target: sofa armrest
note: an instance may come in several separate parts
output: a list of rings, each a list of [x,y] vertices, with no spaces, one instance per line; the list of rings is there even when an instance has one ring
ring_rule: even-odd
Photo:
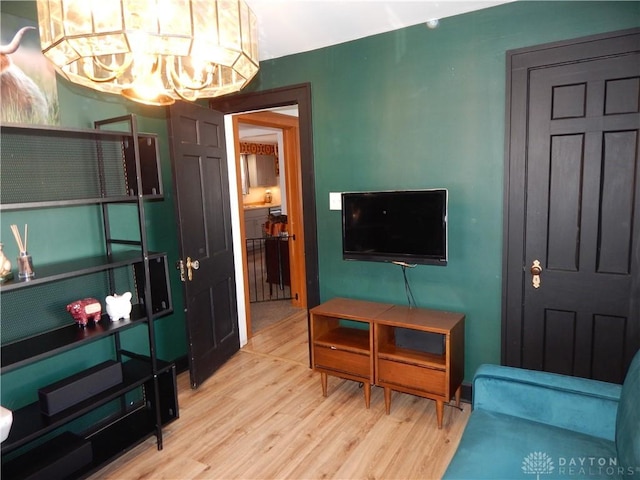
[[[622,386],[599,381],[544,372],[494,365],[483,365],[478,368],[473,381],[473,408],[510,415],[591,435],[610,440],[615,440],[616,415]]]

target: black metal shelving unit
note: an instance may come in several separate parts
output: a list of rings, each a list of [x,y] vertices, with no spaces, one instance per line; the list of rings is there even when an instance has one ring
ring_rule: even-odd
[[[83,478],[152,435],[156,436],[158,450],[163,448],[163,426],[178,418],[178,407],[175,365],[157,358],[154,321],[173,312],[166,253],[148,251],[144,202],[163,199],[156,135],[139,133],[135,114],[95,122],[95,129],[70,129],[0,124],[3,147],[1,152],[2,172],[0,191],[0,212],[42,209],[59,209],[94,205],[102,223],[104,236],[103,254],[36,266],[36,277],[28,281],[10,280],[0,285],[3,305],[1,360],[1,373],[7,373],[99,340],[112,340],[115,360],[121,363],[123,378],[120,383],[50,416],[43,414],[38,401],[13,410],[13,424],[8,438],[1,445],[3,478],[23,478],[46,472],[47,477]],[[33,309],[21,309],[18,304],[29,300],[31,307],[60,301],[50,289],[68,281],[88,281],[98,275],[97,285],[104,285],[106,295],[130,289],[133,295],[131,318],[112,322],[105,313],[99,322],[90,322],[85,328],[77,327],[67,312],[46,305],[36,318],[47,317],[43,331],[20,333],[20,325],[34,323]],[[111,206],[130,204],[136,208],[138,228],[136,238],[121,238],[113,233]],[[148,343],[139,353],[123,349],[120,334],[139,325],[147,329]],[[69,301],[84,297],[82,287],[72,287],[79,291],[65,291]],[[44,455],[46,451],[59,452],[54,455]],[[67,469],[61,459],[69,459]]]

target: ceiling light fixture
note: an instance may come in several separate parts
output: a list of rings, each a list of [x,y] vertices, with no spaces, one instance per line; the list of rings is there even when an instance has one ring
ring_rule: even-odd
[[[429,19],[426,23],[427,27],[431,29],[434,29],[438,27],[439,25],[439,19],[435,18],[431,19]]]
[[[243,0],[38,0],[37,5],[42,51],[64,77],[73,82],[99,91],[120,94],[132,100],[151,105],[168,105],[179,99],[191,101],[201,98],[214,97],[239,91],[255,76],[259,68],[258,55],[258,32],[256,17]]]

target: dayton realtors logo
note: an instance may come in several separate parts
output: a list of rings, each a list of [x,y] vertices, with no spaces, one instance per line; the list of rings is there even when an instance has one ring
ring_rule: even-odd
[[[558,457],[555,465],[554,459],[546,453],[542,452],[532,452],[523,459],[522,465],[522,469],[525,474],[536,475],[536,480],[540,480],[540,476],[555,473],[555,477],[560,476],[575,477],[604,476],[612,476],[640,478],[640,467],[623,467],[618,464],[618,459],[614,457],[610,458],[602,457]]]
[[[551,474],[554,470],[554,465],[552,459],[545,452],[532,452],[523,459],[522,469],[525,474],[536,474],[536,480],[540,480],[540,475]]]

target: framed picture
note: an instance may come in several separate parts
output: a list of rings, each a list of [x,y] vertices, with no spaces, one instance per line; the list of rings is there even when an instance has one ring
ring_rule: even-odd
[[[59,110],[56,83],[55,69],[41,52],[37,22],[9,14],[1,15],[0,38],[0,119],[1,123],[59,125]]]

